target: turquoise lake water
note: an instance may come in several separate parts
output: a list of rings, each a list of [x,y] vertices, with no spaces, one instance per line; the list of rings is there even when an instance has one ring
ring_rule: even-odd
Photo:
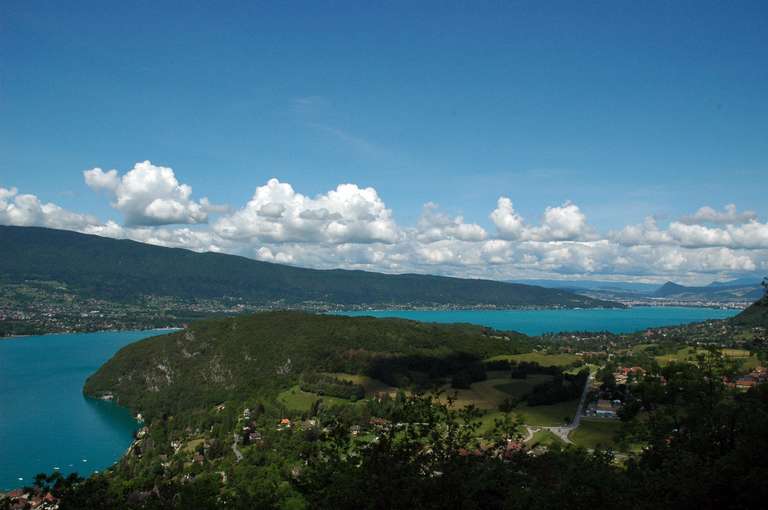
[[[60,334],[0,340],[0,490],[31,484],[35,474],[39,472],[51,473],[56,466],[65,474],[74,471],[84,475],[109,467],[122,455],[130,444],[137,423],[126,410],[111,403],[85,398],[82,393],[83,381],[122,347],[137,340],[162,333],[161,331],[130,331],[80,334]]]
[[[84,475],[109,467],[122,455],[130,443],[137,424],[126,410],[111,403],[87,399],[81,394],[85,379],[122,347],[137,340],[162,333],[162,330],[49,335],[0,340],[0,491],[31,483],[33,476],[39,472],[49,473],[58,466],[64,474],[74,471]],[[345,315],[372,315],[380,317],[396,317],[435,322],[468,322],[505,330],[514,330],[533,335],[545,332],[582,330],[624,332],[653,327],[731,317],[738,311],[697,308],[665,307],[661,308],[638,307],[624,310],[445,311],[390,311],[349,313]]]
[[[669,326],[712,319],[721,319],[734,316],[740,311],[703,308],[673,307],[634,307],[627,309],[532,310],[519,310],[415,311],[386,311],[340,312],[345,315],[356,316],[394,317],[439,323],[463,322],[487,326],[500,330],[512,330],[531,335],[538,335],[549,332],[572,331],[609,331],[615,333],[625,333],[652,327]]]

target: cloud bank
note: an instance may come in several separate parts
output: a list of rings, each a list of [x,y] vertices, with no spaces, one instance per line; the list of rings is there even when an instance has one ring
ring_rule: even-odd
[[[726,275],[768,270],[768,223],[762,223],[754,211],[740,211],[731,203],[720,211],[708,206],[663,225],[650,215],[641,223],[602,233],[589,224],[586,214],[574,202],[544,206],[539,221],[527,221],[515,209],[511,197],[500,196],[488,216],[490,228],[443,212],[436,203],[426,202],[415,225],[400,226],[376,189],[345,182],[325,193],[311,197],[296,191],[292,185],[273,178],[255,188],[251,200],[239,207],[212,205],[207,198],[193,199],[192,187],[179,181],[173,169],[143,161],[121,175],[117,170],[88,169],[82,173],[87,187],[107,196],[123,223],[69,211],[53,203],[43,203],[33,194],[20,194],[16,188],[0,186],[0,224],[59,228],[116,238],[126,238],[157,245],[238,254],[265,261],[321,268],[346,268],[393,272],[426,272],[459,276],[504,279],[566,275],[634,279],[677,279],[683,281],[703,281]]]

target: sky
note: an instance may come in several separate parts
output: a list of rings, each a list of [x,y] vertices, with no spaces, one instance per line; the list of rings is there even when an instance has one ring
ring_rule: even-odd
[[[551,278],[700,282],[768,272],[768,3],[762,1],[588,2],[51,2],[6,0],[0,4],[0,224],[46,226],[197,250],[229,252],[263,260],[319,268],[339,267],[500,279]]]

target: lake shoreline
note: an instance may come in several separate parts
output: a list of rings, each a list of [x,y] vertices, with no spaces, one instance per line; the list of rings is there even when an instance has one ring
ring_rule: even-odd
[[[6,340],[23,339],[31,337],[41,337],[59,335],[86,334],[116,333],[123,332],[148,331],[172,332],[181,330],[185,328],[167,327],[162,328],[154,328],[143,330],[132,329],[128,328],[122,329],[112,329],[81,331],[51,331],[32,334],[0,336],[0,342]]]
[[[130,330],[86,333],[59,333],[21,337],[16,341],[0,342],[0,358],[4,367],[3,392],[0,396],[0,438],[0,458],[8,461],[0,463],[0,492],[16,487],[30,484],[35,474],[42,472],[50,473],[58,466],[63,475],[73,472],[85,477],[96,471],[103,471],[118,462],[133,439],[134,432],[141,426],[132,410],[117,403],[84,395],[83,388],[85,380],[124,346],[168,331],[148,330]],[[37,406],[28,406],[33,400]]]

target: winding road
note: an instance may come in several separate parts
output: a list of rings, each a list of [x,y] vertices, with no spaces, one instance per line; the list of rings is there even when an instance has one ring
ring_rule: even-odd
[[[232,445],[232,449],[236,457],[236,462],[240,462],[243,458],[243,456],[237,445],[238,441],[238,437],[237,433],[234,433],[234,441]]]

